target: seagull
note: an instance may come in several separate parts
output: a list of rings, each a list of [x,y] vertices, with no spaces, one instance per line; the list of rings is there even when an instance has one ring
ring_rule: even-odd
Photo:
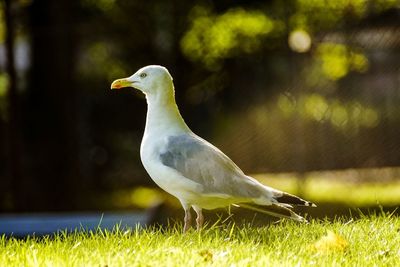
[[[315,206],[315,204],[290,194],[267,186],[248,176],[227,156],[215,146],[193,133],[183,119],[176,104],[173,80],[169,72],[165,67],[157,65],[150,65],[142,68],[129,77],[115,80],[111,85],[111,89],[118,89],[129,87],[137,89],[144,93],[146,97],[148,108],[144,133],[140,149],[140,155],[142,163],[152,180],[161,188],[179,200],[185,212],[183,232],[189,231],[191,224],[191,207],[197,214],[196,222],[198,231],[202,228],[204,220],[202,209],[213,209],[236,205],[266,213],[277,217],[288,218],[302,222],[307,222],[304,218],[295,213],[291,209],[294,205]]]

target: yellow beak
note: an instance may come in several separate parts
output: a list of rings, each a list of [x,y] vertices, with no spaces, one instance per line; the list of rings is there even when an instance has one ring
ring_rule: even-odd
[[[119,89],[127,87],[132,87],[132,82],[128,81],[127,78],[121,78],[123,79],[118,79],[113,82],[112,81],[111,88],[112,89]]]

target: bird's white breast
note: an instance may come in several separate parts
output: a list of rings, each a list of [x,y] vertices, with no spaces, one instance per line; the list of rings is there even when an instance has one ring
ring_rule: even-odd
[[[201,185],[188,179],[175,170],[163,164],[160,159],[160,152],[163,151],[167,143],[167,136],[144,136],[143,138],[140,151],[142,163],[152,180],[161,188],[167,192],[182,200],[194,198],[197,192],[202,192]]]

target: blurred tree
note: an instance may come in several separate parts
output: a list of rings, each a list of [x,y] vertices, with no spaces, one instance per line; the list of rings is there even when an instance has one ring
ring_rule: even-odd
[[[7,108],[5,117],[7,126],[7,134],[4,139],[6,140],[7,147],[6,152],[8,154],[7,163],[11,184],[11,194],[13,197],[12,202],[15,210],[21,209],[23,205],[23,201],[19,196],[19,187],[22,181],[21,162],[21,137],[19,101],[17,90],[17,79],[14,61],[15,56],[14,53],[14,35],[15,33],[14,28],[12,0],[5,0],[2,9],[4,10],[5,26],[5,38],[6,60],[6,70],[7,74],[6,78],[7,96]],[[9,187],[10,183],[4,183],[5,188]],[[2,193],[7,196],[7,191]]]
[[[46,210],[73,209],[79,205],[75,196],[80,193],[80,161],[78,119],[76,102],[77,94],[73,72],[75,64],[75,48],[78,44],[75,32],[75,1],[64,0],[58,1],[45,0],[43,1],[33,1],[29,9],[30,19],[31,51],[32,65],[24,109],[24,134],[26,142],[27,155],[29,159],[25,182],[20,187],[20,195],[25,197],[24,210]]]
[[[127,76],[146,64],[164,64],[174,77],[178,105],[191,128],[220,147],[248,172],[305,170],[390,165],[400,165],[398,158],[400,124],[398,72],[399,65],[398,0],[294,1],[179,1],[87,0],[33,1],[19,0],[12,3],[30,7],[12,15],[15,22],[14,46],[18,95],[21,99],[22,135],[24,145],[21,150],[21,183],[16,179],[14,194],[24,210],[87,209],[100,206],[112,207],[113,203],[98,197],[111,191],[144,184],[153,185],[141,166],[139,148],[144,126],[146,104],[134,90],[109,91],[111,80]],[[12,109],[18,108],[4,94],[9,78],[3,72],[0,76],[0,111],[8,101]],[[22,60],[30,61],[30,76],[25,79],[19,66]],[[3,111],[0,117],[0,131],[9,122]],[[0,175],[10,171],[0,161]],[[10,144],[1,131],[2,144]],[[24,42],[30,46],[26,53],[22,53]],[[7,150],[2,148],[2,155],[10,160]],[[2,189],[10,196],[11,186]],[[0,57],[0,66],[5,69],[5,62]],[[0,56],[3,47],[0,41]]]

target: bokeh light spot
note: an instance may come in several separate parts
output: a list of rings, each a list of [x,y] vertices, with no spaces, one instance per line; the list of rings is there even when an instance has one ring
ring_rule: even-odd
[[[303,30],[295,30],[290,33],[288,42],[291,49],[296,52],[301,53],[303,53],[309,51],[312,41],[311,43],[311,38],[309,34],[305,31]]]

